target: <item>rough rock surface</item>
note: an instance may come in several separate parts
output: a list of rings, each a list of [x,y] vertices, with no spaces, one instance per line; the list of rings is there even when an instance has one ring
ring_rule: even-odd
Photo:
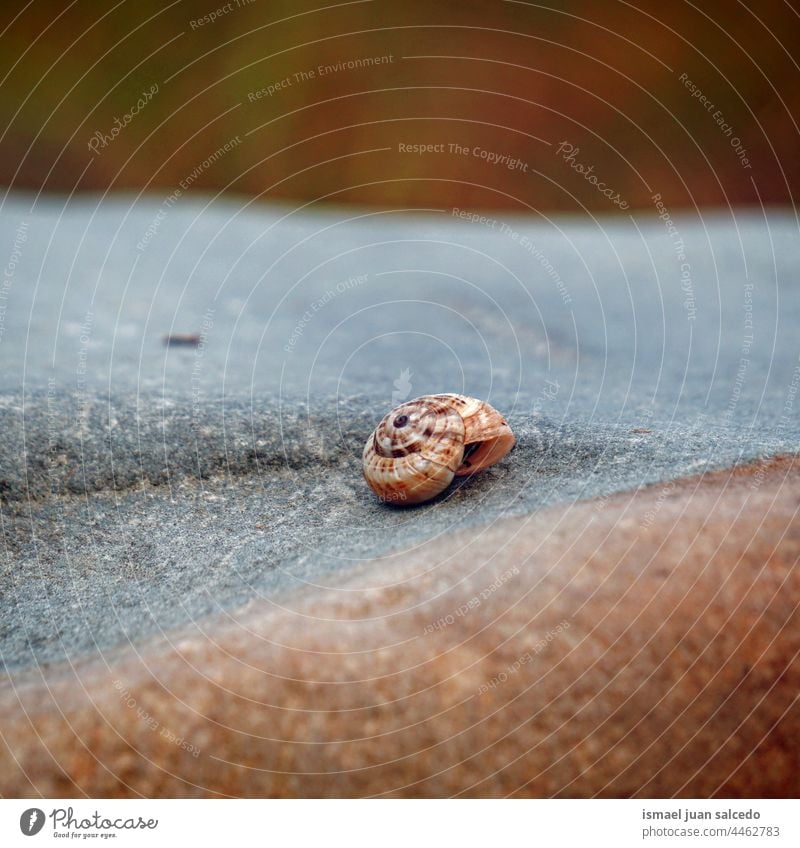
[[[794,218],[780,213],[675,217],[676,238],[657,217],[549,221],[514,216],[488,224],[457,218],[448,210],[427,214],[282,211],[249,203],[180,204],[159,218],[159,202],[144,198],[45,200],[12,195],[0,212],[13,265],[0,332],[0,523],[2,537],[0,661],[6,669],[78,657],[172,628],[196,617],[329,580],[355,563],[463,527],[659,482],[799,448],[800,426],[795,399],[800,381],[796,337],[800,308],[794,277],[800,253]],[[520,440],[506,461],[429,506],[404,513],[378,506],[360,479],[360,448],[374,425],[393,404],[418,394],[450,390],[485,398],[507,415]],[[197,347],[163,346],[162,333],[199,333]],[[675,248],[678,237],[690,272],[686,280]]]

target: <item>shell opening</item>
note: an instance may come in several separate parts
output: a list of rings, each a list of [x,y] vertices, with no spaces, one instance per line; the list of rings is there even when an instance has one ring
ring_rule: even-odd
[[[508,427],[508,432],[484,441],[474,442],[465,446],[464,455],[461,464],[454,474],[457,476],[466,476],[482,470],[495,464],[508,454],[515,444],[515,438]]]

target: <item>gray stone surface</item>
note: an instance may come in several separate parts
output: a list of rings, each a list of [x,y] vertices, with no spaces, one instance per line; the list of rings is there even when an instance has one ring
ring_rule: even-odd
[[[230,201],[162,207],[156,199],[61,200],[14,196],[2,207],[0,318],[0,515],[4,543],[1,577],[0,660],[10,669],[111,647],[262,596],[285,605],[309,583],[336,586],[337,574],[365,557],[393,553],[455,527],[669,479],[798,448],[800,242],[795,218],[780,212],[676,217],[673,233],[655,215],[586,221],[492,216],[494,225],[457,218],[450,211],[403,213],[337,210],[299,212]],[[506,462],[427,505],[403,511],[378,504],[360,479],[360,448],[376,421],[396,402],[431,391],[460,391],[486,398],[507,414],[520,442]],[[200,333],[199,347],[166,347],[163,333]]]

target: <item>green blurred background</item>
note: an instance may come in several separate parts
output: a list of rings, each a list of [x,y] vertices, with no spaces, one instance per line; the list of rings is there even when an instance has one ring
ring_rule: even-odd
[[[800,19],[796,4],[771,0],[748,7],[737,2],[556,2],[544,3],[407,0],[403,2],[245,2],[45,2],[34,0],[25,7],[5,3],[0,14],[0,100],[3,130],[0,142],[0,183],[17,189],[71,192],[136,189],[158,194],[226,191],[295,202],[350,202],[419,208],[450,206],[520,210],[618,212],[620,208],[653,207],[652,195],[659,192],[669,207],[789,204],[799,183]],[[481,158],[480,152],[520,160],[513,168]],[[442,147],[422,155],[401,151],[414,143]],[[565,159],[563,141],[580,152]]]

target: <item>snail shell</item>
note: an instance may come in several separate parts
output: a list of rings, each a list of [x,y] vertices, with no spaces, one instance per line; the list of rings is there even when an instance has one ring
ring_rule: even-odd
[[[386,415],[367,441],[363,453],[363,469],[366,482],[381,500],[400,505],[417,504],[435,497],[450,484],[455,476],[466,476],[491,466],[504,457],[514,446],[515,438],[508,424],[499,412],[481,400],[457,394],[442,394],[425,396],[406,402]]]

